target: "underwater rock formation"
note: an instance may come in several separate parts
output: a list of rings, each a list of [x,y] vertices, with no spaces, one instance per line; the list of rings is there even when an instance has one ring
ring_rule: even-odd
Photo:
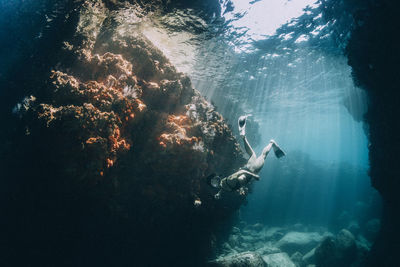
[[[36,76],[41,78],[19,82],[17,74],[10,84],[24,93],[25,98],[14,107],[11,128],[3,136],[8,141],[1,145],[1,155],[8,155],[1,163],[5,173],[2,179],[6,202],[4,214],[7,219],[4,227],[8,244],[3,252],[6,256],[2,260],[20,265],[28,264],[44,266],[51,265],[81,266],[85,265],[116,266],[134,265],[139,266],[157,266],[202,265],[215,242],[214,231],[244,202],[244,197],[232,194],[219,201],[214,200],[214,190],[206,184],[205,177],[211,173],[228,174],[245,162],[239,146],[221,115],[193,88],[188,77],[176,71],[160,51],[135,29],[135,23],[125,24],[140,19],[141,14],[132,12],[127,19],[114,1],[84,1],[63,15],[74,18],[73,25],[68,27],[69,34],[60,35],[52,51],[47,51],[56,58],[48,67],[27,69],[28,77]],[[140,6],[133,4],[131,8],[140,10]]]
[[[355,82],[367,92],[369,99],[369,105],[366,120],[368,126],[370,168],[370,173],[372,184],[381,194],[383,198],[383,215],[380,235],[379,235],[370,255],[370,266],[394,266],[398,264],[395,260],[400,246],[400,231],[398,225],[400,225],[400,217],[398,212],[400,208],[400,199],[398,193],[400,189],[400,172],[397,159],[400,152],[400,144],[398,135],[400,128],[398,114],[400,114],[399,106],[400,100],[398,66],[400,59],[397,35],[393,33],[399,28],[398,11],[400,6],[397,1],[384,0],[386,1],[367,1],[354,14],[355,26],[346,49]]]
[[[223,243],[219,251],[219,255],[215,260],[211,262],[211,266],[225,266],[222,264],[232,263],[232,266],[236,266],[232,262],[243,255],[253,254],[260,255],[267,266],[296,266],[300,267],[313,266],[365,266],[365,261],[372,245],[363,236],[367,232],[362,232],[356,236],[346,229],[342,229],[334,235],[323,227],[312,225],[291,225],[284,227],[271,227],[258,223],[253,225],[249,225],[243,222],[241,228],[233,227],[227,242]],[[246,266],[253,266],[248,263]]]
[[[296,265],[294,264],[286,253],[276,253],[274,254],[270,254],[266,256],[263,257],[263,259],[266,263],[266,266],[269,267],[277,267],[281,266],[290,267],[295,267]]]
[[[282,250],[287,252],[291,254],[296,252],[300,252],[304,253],[307,252],[314,247],[322,240],[323,236],[316,232],[307,233],[301,232],[289,232],[277,242],[276,246]]]
[[[219,259],[213,262],[211,262],[206,266],[215,267],[266,267],[265,263],[262,258],[258,253],[254,252],[242,252],[244,253],[240,253],[232,255],[227,256]]]
[[[357,248],[355,239],[353,235],[347,230],[343,229],[337,234],[335,238],[329,237],[323,240],[315,250],[315,260],[317,266],[351,266],[355,260],[357,256]]]

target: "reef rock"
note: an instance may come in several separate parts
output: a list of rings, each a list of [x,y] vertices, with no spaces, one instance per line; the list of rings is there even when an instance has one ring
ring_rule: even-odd
[[[313,263],[315,263],[315,249],[317,248],[313,248],[313,249],[306,253],[302,258],[302,262],[303,262],[307,265],[309,265]]]
[[[269,267],[279,267],[283,266],[288,267],[296,267],[296,265],[294,264],[286,253],[273,253],[275,254],[270,254],[262,257],[262,259],[266,262],[266,266]]]
[[[257,253],[253,252],[242,252],[244,253],[235,254],[226,256],[218,259],[212,262],[210,262],[208,266],[213,267],[264,267],[266,266],[264,262],[262,257]]]
[[[400,59],[397,36],[393,35],[393,30],[399,27],[398,11],[400,7],[399,1],[381,1],[375,0],[365,4],[365,7],[359,7],[352,12],[355,26],[346,48],[349,64],[352,68],[352,75],[356,85],[364,89],[368,96],[368,111],[364,119],[368,124],[369,154],[371,183],[381,194],[383,198],[382,228],[371,251],[368,264],[372,266],[393,266],[398,265],[398,257],[400,234],[400,217],[398,213],[400,206],[399,192],[400,188],[400,170],[397,158],[400,153],[400,143],[397,138],[400,128],[398,114],[400,114],[400,95],[399,91],[400,81],[397,69]]]
[[[315,261],[318,266],[349,266],[353,263],[357,256],[357,248],[355,239],[353,235],[347,230],[343,229],[337,234],[335,238],[329,237],[325,238],[321,243],[315,250]]]
[[[303,254],[300,253],[300,252],[296,252],[292,254],[290,258],[292,262],[296,265],[296,267],[304,266],[305,264],[303,260]]]
[[[51,54],[57,59],[49,68],[31,68],[21,71],[20,75],[31,72],[27,77],[41,77],[35,80],[14,81],[15,86],[24,87],[25,99],[15,106],[9,145],[1,147],[2,153],[10,156],[3,162],[5,177],[2,181],[8,190],[6,211],[9,255],[27,255],[18,259],[24,265],[24,260],[29,258],[29,265],[40,262],[42,266],[68,262],[72,266],[79,264],[115,266],[137,265],[164,265],[201,264],[213,245],[213,231],[219,222],[228,218],[243,203],[244,197],[232,194],[218,201],[213,198],[215,191],[206,184],[205,177],[211,173],[228,174],[245,162],[239,146],[221,115],[192,86],[188,77],[178,72],[156,47],[139,32],[137,22],[143,16],[136,11],[143,7],[124,2],[92,0],[61,6],[67,10],[57,24],[49,25],[60,31],[57,41],[44,37],[52,48]],[[67,32],[61,32],[66,21],[71,23]],[[182,257],[176,258],[175,251],[181,251]],[[29,220],[29,227],[22,223]]]
[[[279,240],[276,244],[277,247],[283,251],[284,251],[288,253],[293,253],[297,251],[304,253],[308,252],[311,249],[317,245],[323,238],[321,235],[315,232],[305,233],[307,232],[289,232]]]
[[[284,228],[276,227],[272,227],[268,228],[264,228],[264,230],[259,234],[262,235],[265,239],[266,240],[271,240],[275,241],[276,240],[280,240],[284,235]]]

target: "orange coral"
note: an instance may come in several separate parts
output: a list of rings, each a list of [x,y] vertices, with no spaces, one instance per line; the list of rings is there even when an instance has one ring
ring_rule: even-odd
[[[168,117],[168,122],[170,123],[174,123],[182,126],[185,125],[189,124],[189,119],[186,115],[182,115],[174,116],[176,115],[171,115],[169,116]]]
[[[107,163],[107,168],[109,168],[113,166],[114,165],[114,161],[111,159],[108,158],[106,159]]]
[[[98,142],[98,137],[90,137],[90,138],[86,140],[86,144],[93,144]]]
[[[60,71],[53,70],[50,75],[50,79],[53,89],[54,104],[72,101],[75,105],[59,105],[41,104],[42,109],[39,112],[38,117],[44,121],[47,127],[52,127],[54,122],[74,119],[68,123],[75,128],[79,132],[76,137],[80,136],[88,147],[95,148],[99,156],[98,160],[104,162],[92,165],[110,168],[114,165],[118,157],[119,153],[130,149],[130,143],[127,138],[125,132],[125,128],[135,117],[135,112],[141,112],[147,107],[141,100],[137,99],[128,98],[123,94],[123,90],[127,85],[131,86],[137,84],[137,78],[132,75],[132,67],[130,63],[123,59],[121,55],[115,55],[111,53],[107,53],[102,56],[96,55],[88,58],[89,67],[85,68],[89,73],[81,73],[83,77],[78,78]],[[90,70],[95,73],[89,74]],[[102,170],[100,176],[104,175]],[[95,80],[87,79],[89,77]],[[98,173],[101,171],[97,169]]]
[[[136,105],[137,105],[137,109],[141,112],[146,108],[146,105],[139,99],[135,99]]]
[[[187,116],[183,115],[169,115],[167,120],[167,124],[173,132],[171,133],[164,133],[160,135],[158,139],[161,146],[165,148],[167,147],[167,144],[172,145],[174,144],[179,145],[188,145],[193,144],[199,141],[199,138],[195,136],[189,137],[186,132],[191,128],[190,120]]]
[[[110,135],[108,139],[111,144],[111,150],[114,152],[116,152],[120,150],[128,150],[130,149],[130,145],[126,140],[121,138],[120,134],[120,130],[119,128],[115,128],[112,135]]]

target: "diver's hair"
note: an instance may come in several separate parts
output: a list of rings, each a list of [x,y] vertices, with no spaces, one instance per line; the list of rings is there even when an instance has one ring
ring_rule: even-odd
[[[206,181],[209,186],[212,186],[211,181],[216,175],[217,174],[214,173],[210,174],[208,177],[207,175]]]

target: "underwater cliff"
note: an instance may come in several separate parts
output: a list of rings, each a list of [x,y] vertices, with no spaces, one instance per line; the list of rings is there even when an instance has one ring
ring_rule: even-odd
[[[400,113],[398,104],[400,103],[398,66],[400,58],[400,54],[397,47],[397,37],[394,33],[400,27],[397,12],[399,8],[399,3],[395,1],[369,1],[362,11],[356,13],[355,17],[358,24],[353,33],[347,48],[349,63],[353,70],[354,80],[367,91],[370,99],[366,121],[369,126],[368,131],[370,143],[369,151],[371,184],[381,193],[384,200],[381,232],[373,248],[369,262],[370,266],[394,266],[398,265],[396,258],[397,252],[400,247],[400,233],[399,229],[400,221],[400,200],[398,192],[400,186],[399,182],[400,172],[396,158],[400,151],[400,142],[397,134],[400,126],[398,117]]]
[[[188,77],[177,71],[155,46],[135,30],[136,24],[146,12],[144,5],[121,3],[137,11],[127,28],[120,22],[127,19],[112,1],[87,1],[72,4],[67,1],[50,6],[60,13],[43,31],[30,59],[20,58],[28,68],[21,70],[20,65],[9,69],[5,87],[1,93],[9,98],[20,98],[13,109],[12,117],[2,116],[8,123],[8,129],[1,135],[7,140],[2,146],[2,181],[5,224],[3,228],[7,242],[2,249],[6,256],[3,260],[16,266],[81,266],[85,265],[118,266],[132,265],[140,266],[182,264],[200,265],[210,252],[217,227],[236,211],[245,198],[236,195],[217,202],[213,197],[214,191],[206,184],[205,177],[214,172],[228,174],[243,163],[243,157],[238,144],[221,115],[192,86]],[[16,21],[30,14],[21,12],[20,16],[14,14]],[[38,3],[29,2],[15,8],[34,6]]]

